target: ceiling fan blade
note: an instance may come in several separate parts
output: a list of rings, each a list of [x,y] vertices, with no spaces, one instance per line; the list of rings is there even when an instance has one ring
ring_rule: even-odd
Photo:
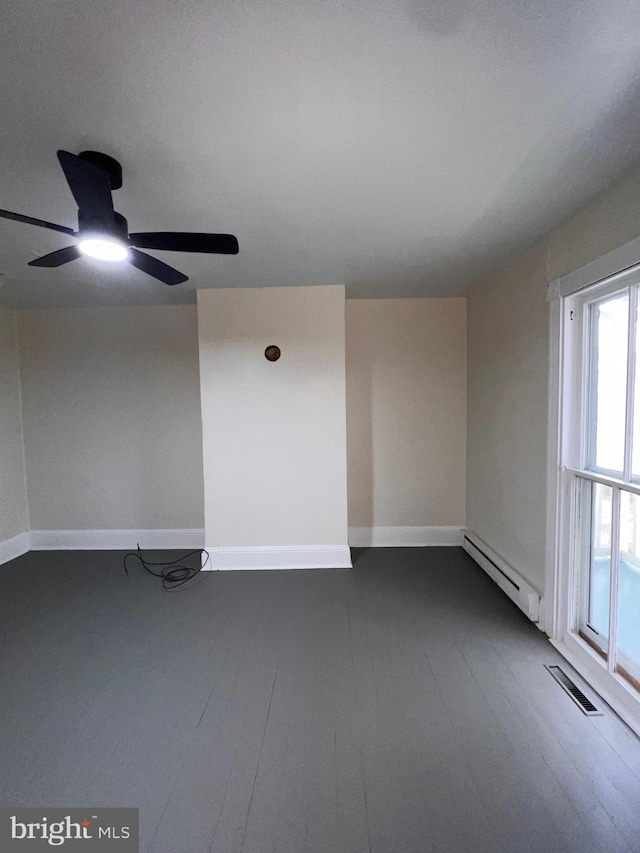
[[[80,257],[81,253],[77,245],[73,245],[53,252],[29,262],[29,266],[44,267],[57,267],[74,260]]]
[[[239,250],[238,242],[235,236],[227,234],[217,234],[182,232],[144,232],[130,234],[130,244],[142,248],[173,251],[228,254],[237,254]]]
[[[69,152],[58,150],[57,155],[72,193],[77,204],[84,224],[102,226],[111,230],[114,224],[114,212],[109,174],[92,163]]]
[[[30,224],[71,235],[75,235],[74,229],[70,228],[46,221],[16,213],[0,209],[0,217],[25,223]]]
[[[154,257],[148,255],[135,249],[130,249],[129,254],[129,262],[137,268],[149,275],[159,280],[168,285],[176,285],[184,282],[188,280],[187,276],[160,261]]]

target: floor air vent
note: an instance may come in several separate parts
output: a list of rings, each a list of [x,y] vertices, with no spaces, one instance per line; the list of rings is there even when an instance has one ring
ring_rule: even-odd
[[[591,716],[599,716],[603,715],[574,683],[570,679],[558,665],[545,665],[545,667],[586,715]]]

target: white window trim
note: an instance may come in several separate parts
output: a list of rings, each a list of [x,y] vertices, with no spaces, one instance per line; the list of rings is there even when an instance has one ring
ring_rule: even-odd
[[[575,474],[609,486],[620,484],[603,472],[586,471],[577,453],[579,430],[584,422],[582,412],[573,410],[570,395],[562,393],[564,388],[575,387],[582,371],[581,359],[575,358],[581,348],[575,338],[585,333],[569,320],[578,299],[583,302],[596,287],[604,294],[640,280],[640,238],[562,278],[551,282],[548,289],[549,313],[548,433],[547,470],[547,545],[544,599],[545,603],[544,628],[554,646],[614,709],[636,733],[640,736],[640,703],[637,693],[619,676],[609,671],[608,664],[592,649],[569,630],[577,592],[571,585],[574,560],[572,531],[575,521],[568,514],[575,511],[576,502],[574,498]],[[625,483],[625,489],[640,494],[640,488]],[[633,427],[628,421],[627,431]]]
[[[552,301],[556,299],[571,295],[614,276],[632,273],[640,268],[640,237],[623,245],[568,274],[551,281],[548,287],[548,300]]]

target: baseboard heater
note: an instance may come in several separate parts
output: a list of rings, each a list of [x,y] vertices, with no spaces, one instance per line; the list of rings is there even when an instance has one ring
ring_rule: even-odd
[[[510,566],[496,554],[481,540],[469,531],[466,531],[463,540],[463,548],[474,560],[532,621],[538,623],[540,619],[541,607],[541,595]]]

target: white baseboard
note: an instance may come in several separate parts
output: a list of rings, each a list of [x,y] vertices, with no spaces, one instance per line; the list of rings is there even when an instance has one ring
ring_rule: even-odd
[[[30,550],[29,535],[27,531],[14,536],[9,539],[0,542],[0,565],[10,561],[26,553]]]
[[[441,546],[458,546],[462,545],[463,527],[440,527],[355,527],[349,528],[349,544],[354,547]]]
[[[120,550],[135,549],[138,543],[142,549],[166,549],[185,550],[202,548],[204,544],[204,529],[123,529],[121,530],[32,530],[29,535],[31,550]]]
[[[312,546],[274,546],[252,547],[207,547],[210,559],[202,567],[206,570],[277,570],[335,568],[352,568],[349,546]]]
[[[542,598],[539,592],[510,565],[472,531],[466,529],[462,545],[464,549],[475,561],[533,622],[537,623],[542,629],[541,618],[543,612],[542,603]]]

